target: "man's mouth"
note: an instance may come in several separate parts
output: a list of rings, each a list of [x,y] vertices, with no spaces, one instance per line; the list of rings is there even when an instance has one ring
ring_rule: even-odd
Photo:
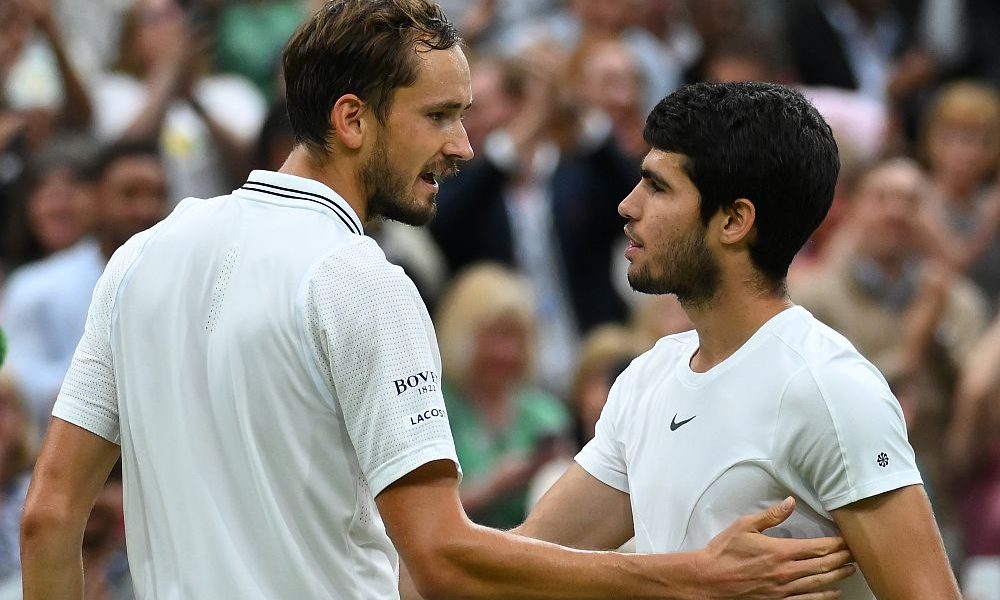
[[[637,240],[630,230],[627,225],[624,229],[625,236],[629,241],[629,247],[642,247],[643,244]]]
[[[440,181],[451,177],[457,174],[459,170],[456,162],[445,162],[437,164],[426,170],[420,175],[420,179],[432,186],[437,186]]]

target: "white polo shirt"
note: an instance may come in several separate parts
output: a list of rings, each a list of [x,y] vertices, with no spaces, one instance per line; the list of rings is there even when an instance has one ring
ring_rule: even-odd
[[[839,533],[829,511],[890,490],[921,483],[898,404],[881,374],[842,337],[800,307],[791,307],[772,318],[730,357],[704,374],[691,371],[690,360],[700,344],[695,330],[660,339],[654,348],[636,359],[616,381],[596,429],[596,436],[575,458],[580,465],[599,480],[630,495],[637,552],[664,552],[699,549],[740,516],[760,510],[790,495],[797,499],[797,510],[782,525],[767,532],[776,537],[815,538]],[[844,600],[873,598],[860,571],[840,584]]]
[[[373,498],[392,482],[430,460],[456,458],[439,384],[440,358],[431,321],[414,286],[399,268],[389,264],[346,202],[319,182],[277,173],[254,171],[245,185],[226,197],[185,200],[164,222],[130,240],[112,258],[97,287],[83,337],[52,414],[121,445],[124,471],[126,530],[130,566],[138,598],[162,600],[361,598],[397,598],[397,556],[377,511]]]

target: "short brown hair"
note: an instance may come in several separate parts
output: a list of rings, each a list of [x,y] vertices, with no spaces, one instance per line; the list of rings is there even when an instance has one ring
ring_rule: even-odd
[[[283,63],[289,119],[296,141],[326,155],[331,126],[329,114],[337,100],[345,94],[355,94],[370,106],[379,123],[385,121],[395,89],[415,83],[418,66],[416,53],[421,45],[428,50],[445,50],[461,42],[457,31],[434,2],[427,0],[330,0],[297,30],[284,50]]]

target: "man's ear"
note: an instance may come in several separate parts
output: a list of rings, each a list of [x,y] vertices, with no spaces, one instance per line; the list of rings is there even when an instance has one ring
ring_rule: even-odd
[[[361,147],[367,127],[368,106],[354,94],[345,94],[336,101],[329,115],[331,126],[331,137],[338,141],[345,147],[354,151]]]
[[[756,219],[755,206],[751,201],[745,198],[739,198],[730,206],[721,209],[722,222],[719,240],[725,245],[732,245],[751,242],[755,229]]]

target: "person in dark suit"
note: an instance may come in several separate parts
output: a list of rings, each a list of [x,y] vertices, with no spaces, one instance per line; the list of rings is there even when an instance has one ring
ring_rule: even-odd
[[[624,320],[627,314],[625,303],[611,282],[612,248],[622,237],[623,222],[615,206],[638,182],[638,169],[617,149],[609,124],[599,118],[582,118],[576,111],[558,101],[557,82],[550,74],[555,70],[537,63],[521,65],[522,84],[509,89],[518,90],[519,112],[502,128],[488,136],[482,152],[454,178],[442,184],[438,199],[438,210],[430,229],[452,272],[487,259],[516,267],[537,283],[542,276],[556,277],[571,311],[577,332],[583,332],[603,322]],[[512,93],[501,89],[495,93]]]

